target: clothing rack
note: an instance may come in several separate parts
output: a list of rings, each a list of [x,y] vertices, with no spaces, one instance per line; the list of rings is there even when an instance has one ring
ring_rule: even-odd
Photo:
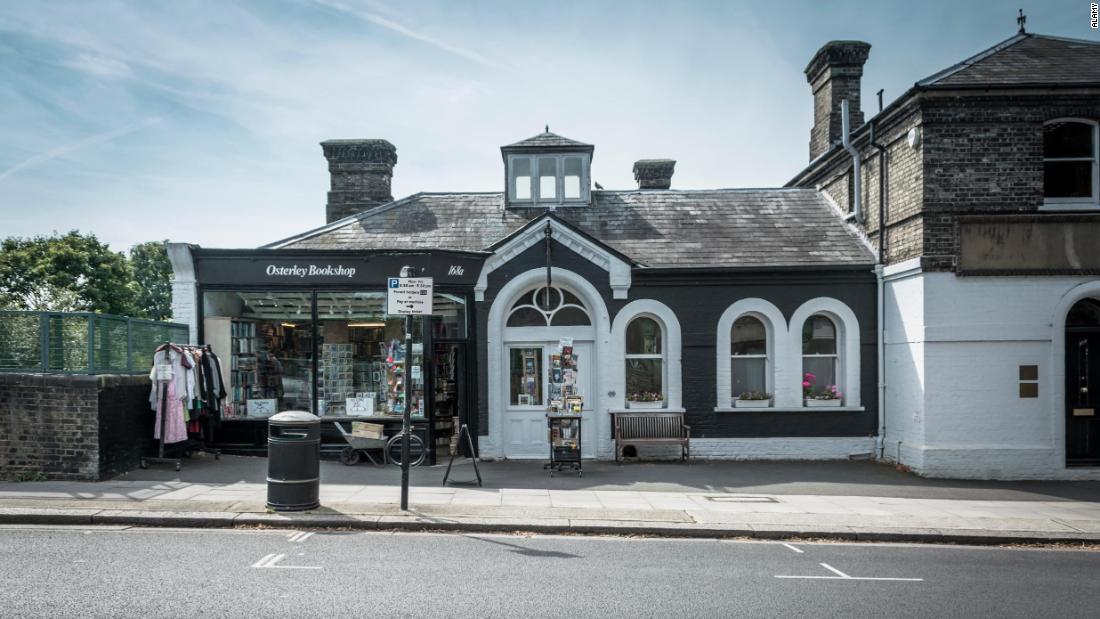
[[[165,457],[165,419],[168,407],[168,387],[167,382],[161,381],[159,397],[160,402],[158,418],[156,422],[159,426],[158,455],[154,457],[141,457],[140,462],[140,468],[147,469],[150,463],[159,464],[173,464],[177,472],[181,470],[182,460],[178,458],[171,458]],[[170,342],[165,342],[156,348],[154,352],[159,352],[163,349],[174,348],[182,352],[188,350],[202,350],[206,352],[212,352],[209,344],[202,347],[189,345],[174,344]],[[216,460],[220,458],[220,450],[209,446],[204,442],[196,447],[189,445],[183,449],[186,457],[197,451],[214,454]],[[192,439],[189,438],[182,442],[190,443]],[[204,439],[210,438],[203,433]]]

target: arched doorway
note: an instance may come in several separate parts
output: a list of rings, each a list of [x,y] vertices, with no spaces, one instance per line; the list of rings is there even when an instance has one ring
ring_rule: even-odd
[[[1065,402],[1066,466],[1100,466],[1100,299],[1086,298],[1075,303],[1067,313],[1065,326],[1065,375],[1066,381]]]
[[[595,452],[594,411],[596,379],[596,336],[595,321],[591,310],[578,294],[566,286],[555,284],[551,286],[539,285],[527,288],[513,297],[503,318],[504,383],[501,445],[504,457],[512,459],[541,459],[547,457],[548,448],[545,412],[550,400],[564,397],[559,391],[563,382],[572,384],[570,388],[584,399],[583,419],[585,434],[581,454],[591,458]],[[571,355],[576,364],[574,369],[563,368],[561,353],[563,341],[571,345]],[[573,374],[563,378],[563,372]]]

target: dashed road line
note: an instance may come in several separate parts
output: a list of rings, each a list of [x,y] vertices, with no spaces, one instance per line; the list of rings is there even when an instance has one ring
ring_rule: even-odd
[[[251,568],[264,569],[324,569],[320,566],[303,566],[279,565],[277,564],[286,558],[286,554],[280,554],[272,553],[265,556],[255,563],[250,566]]]
[[[294,533],[290,535],[288,539],[290,542],[301,543],[305,541],[309,538],[314,535],[314,532],[306,532],[300,531]]]
[[[783,546],[795,552],[800,554],[804,553],[804,551],[788,543],[782,543]]]
[[[877,577],[863,577],[851,576],[825,563],[820,563],[820,565],[834,574],[833,576],[809,575],[805,576],[799,575],[776,575],[775,578],[784,579],[802,579],[825,580],[847,580],[870,581],[890,581],[913,582],[923,582],[922,578]]]

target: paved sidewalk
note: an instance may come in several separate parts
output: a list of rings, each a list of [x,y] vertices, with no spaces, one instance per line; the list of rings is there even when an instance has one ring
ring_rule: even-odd
[[[621,466],[593,463],[584,479],[564,473],[550,480],[535,463],[485,463],[486,488],[439,486],[444,466],[415,469],[408,513],[399,509],[398,471],[394,468],[348,467],[325,461],[322,468],[321,508],[307,513],[272,513],[266,510],[265,459],[226,457],[215,463],[211,458],[186,462],[182,474],[166,469],[141,471],[107,482],[0,483],[0,524],[115,524],[147,526],[223,526],[334,527],[431,530],[608,533],[706,537],[822,537],[842,539],[978,543],[1037,542],[1100,542],[1100,484],[1093,482],[1002,483],[923,480],[874,463],[733,463],[691,465],[643,464]],[[734,471],[756,470],[767,482],[764,486],[731,488],[722,484]],[[816,481],[775,484],[775,477],[812,478]],[[471,468],[456,467],[455,478],[472,478]],[[826,486],[831,492],[807,492],[815,484]],[[658,481],[623,482],[631,476]]]

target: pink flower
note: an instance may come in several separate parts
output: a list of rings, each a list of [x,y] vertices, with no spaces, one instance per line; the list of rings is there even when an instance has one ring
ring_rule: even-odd
[[[803,381],[802,384],[803,388],[808,388],[812,386],[812,383],[808,381]]]
[[[816,380],[816,376],[814,374],[806,372],[804,376],[805,381],[811,382],[811,383]]]

